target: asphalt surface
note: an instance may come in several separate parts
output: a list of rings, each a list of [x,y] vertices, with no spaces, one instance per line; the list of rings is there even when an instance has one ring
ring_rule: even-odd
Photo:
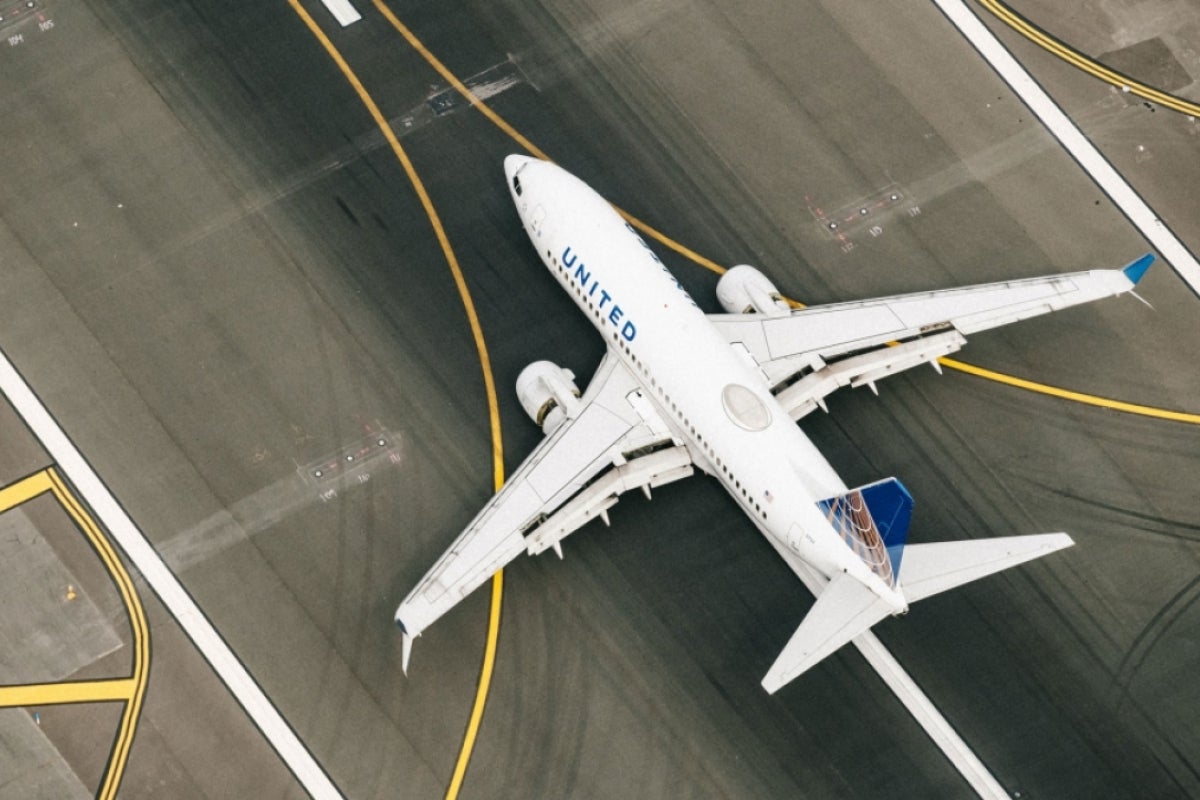
[[[491,493],[491,453],[482,375],[461,304],[429,223],[405,175],[347,82],[287,4],[125,2],[46,5],[56,24],[0,51],[0,85],[11,102],[0,135],[10,144],[0,202],[5,301],[0,343],[348,797],[442,796],[462,743],[482,654],[488,597],[480,591],[421,637],[405,680],[391,611]],[[931,5],[886,9],[874,4],[512,2],[394,6],[427,47],[520,131],[623,208],[720,264],[756,263],[790,295],[811,303],[1127,263],[1148,246]],[[925,602],[877,631],[1006,788],[1025,797],[1179,797],[1199,794],[1196,655],[1198,429],[1064,402],[957,374],[924,370],[881,383],[882,398],[847,391],[804,426],[851,486],[896,474],[916,496],[913,541],[1068,530],[1078,546],[1038,563]],[[725,496],[702,476],[616,507],[611,531],[592,526],[565,542],[566,559],[521,560],[509,568],[496,673],[463,797],[964,797],[970,789],[854,651],[841,652],[772,698],[758,684],[812,600]],[[500,160],[519,147],[479,114],[443,94],[446,84],[373,8],[359,1],[364,20],[341,32],[318,3],[306,3],[393,125],[430,193],[475,299],[499,388],[506,463],[511,471],[538,440],[509,388],[526,362],[547,357],[589,377],[603,346],[537,264],[506,196]],[[972,338],[963,359],[1001,371],[1122,400],[1196,412],[1196,298],[1162,265],[1141,288],[1155,312],[1125,297]],[[154,775],[186,773],[171,796],[226,796],[220,773],[236,764],[239,796],[294,796],[285,771],[226,697],[177,630],[159,616],[149,689],[163,711],[141,722],[123,797],[154,796]],[[1141,107],[1014,38],[1009,45],[1194,250],[1195,127],[1183,117]],[[714,311],[715,275],[657,248],[694,297]],[[381,437],[388,443],[353,471],[315,472]],[[833,232],[827,222],[894,193],[900,198]],[[159,746],[187,733],[212,747]]]

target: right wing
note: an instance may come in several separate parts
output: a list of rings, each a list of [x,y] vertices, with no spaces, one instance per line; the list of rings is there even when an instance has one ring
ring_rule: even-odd
[[[923,363],[936,363],[936,359],[960,349],[969,334],[1090,301],[1131,291],[1154,259],[1149,253],[1122,269],[1088,271],[810,307],[779,316],[748,314],[709,315],[709,319],[728,341],[755,361],[780,401],[796,420],[823,403],[824,397],[841,386],[873,386],[876,380]]]
[[[692,461],[685,447],[677,441],[627,368],[611,352],[606,355],[581,400],[579,410],[539,444],[398,607],[395,619],[404,636],[404,664],[406,669],[412,639],[523,551],[533,555],[552,547],[561,555],[561,540],[599,515],[605,519],[621,493],[633,488],[650,489],[692,474]]]

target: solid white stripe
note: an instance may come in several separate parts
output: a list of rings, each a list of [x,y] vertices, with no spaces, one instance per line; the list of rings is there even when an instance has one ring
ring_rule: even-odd
[[[1196,258],[1078,128],[962,0],[934,0],[940,9],[1015,92],[1139,230],[1196,294],[1200,297],[1200,265]]]
[[[979,796],[993,800],[1009,800],[1009,795],[921,689],[886,648],[873,632],[867,631],[851,641],[885,683]],[[796,570],[798,576],[816,597],[829,581],[801,561],[802,568]]]
[[[322,2],[332,14],[339,23],[344,27],[360,20],[361,16],[352,4],[347,0],[322,0]]]
[[[980,797],[1008,800],[1009,795],[981,761],[880,641],[873,632],[868,631],[852,641],[882,679]]]
[[[197,647],[310,795],[319,800],[341,800],[342,795],[176,578],[13,366],[7,355],[0,351],[0,388],[56,463],[60,471],[70,480]]]

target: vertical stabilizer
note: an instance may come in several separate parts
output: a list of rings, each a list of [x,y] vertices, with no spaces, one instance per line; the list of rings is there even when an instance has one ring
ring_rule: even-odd
[[[853,551],[889,586],[895,586],[907,537],[913,505],[912,497],[902,483],[895,478],[888,478],[822,501],[817,504],[833,527]]]

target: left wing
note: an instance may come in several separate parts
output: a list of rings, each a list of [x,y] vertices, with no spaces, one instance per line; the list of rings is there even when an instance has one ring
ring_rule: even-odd
[[[607,512],[621,493],[634,488],[649,489],[691,475],[692,463],[686,448],[676,440],[628,369],[610,352],[606,355],[573,414],[544,439],[493,497],[399,606],[395,619],[404,636],[403,664],[406,671],[412,639],[523,551],[533,555],[552,547],[561,555],[561,540],[599,515],[607,521]]]
[[[1078,304],[1131,291],[1155,258],[1150,253],[1120,270],[1096,270],[805,308],[778,317],[749,314],[708,315],[710,320],[730,343],[743,349],[757,362],[781,403],[796,420],[823,404],[824,397],[843,385],[874,387],[874,381],[924,362],[937,366],[936,359],[961,348],[966,335]]]

